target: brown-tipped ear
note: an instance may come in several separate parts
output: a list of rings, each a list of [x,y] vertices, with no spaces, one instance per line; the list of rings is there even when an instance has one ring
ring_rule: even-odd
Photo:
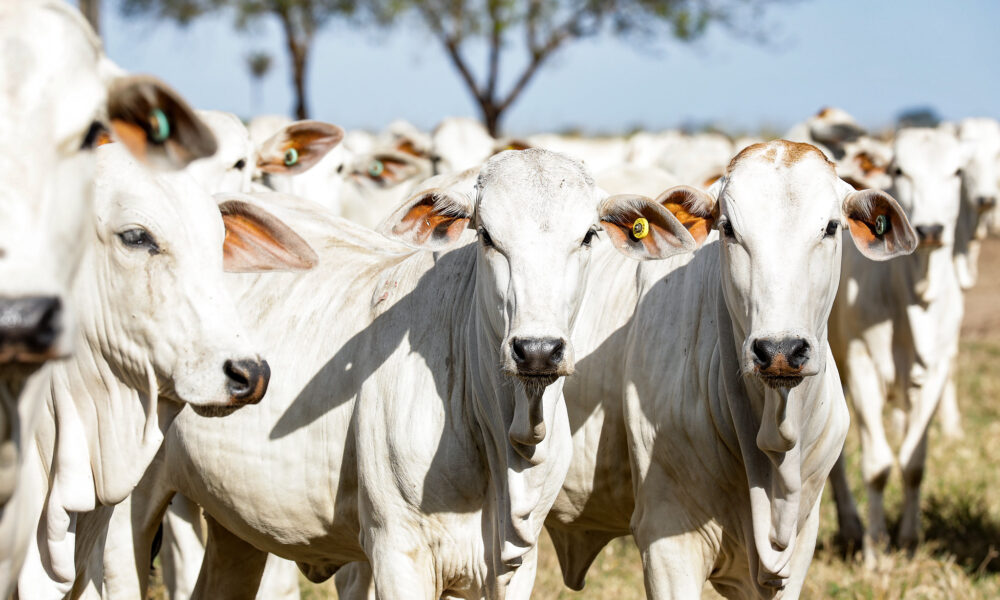
[[[656,201],[673,214],[677,219],[688,231],[696,242],[700,246],[708,236],[717,218],[718,214],[716,209],[717,205],[715,198],[706,192],[686,185],[680,185],[671,188],[662,193]]]
[[[417,249],[443,250],[453,247],[459,240],[464,230],[468,228],[472,213],[471,204],[465,196],[439,187],[419,192],[409,198],[385,220],[378,226],[377,231],[385,236]]]
[[[331,150],[343,140],[345,133],[343,129],[338,126],[324,122],[307,120],[290,124],[264,142],[258,153],[257,167],[264,172],[275,174],[293,175],[305,172],[321,160]]]
[[[847,220],[850,232],[855,244],[864,256],[873,260],[882,261],[898,256],[912,253],[917,246],[917,237],[904,212],[894,198],[882,191],[868,189],[857,191],[849,191],[845,196],[843,202],[843,212]]]
[[[225,225],[226,233],[223,247],[224,271],[242,273],[281,270],[290,271],[309,270],[318,263],[318,256],[311,246],[287,225],[263,209],[242,200],[226,200],[218,204]]]
[[[115,79],[110,85],[108,97],[108,113],[112,132],[129,150],[132,154],[145,163],[158,168],[173,169],[183,168],[193,160],[213,155],[217,148],[216,139],[209,129],[179,95],[158,79],[148,76],[127,76]]]
[[[609,197],[605,200],[600,209],[601,224],[615,247],[626,255],[640,260],[661,259],[680,253],[692,251],[698,246],[693,237],[674,215],[660,204],[644,196],[631,194],[624,194]]]

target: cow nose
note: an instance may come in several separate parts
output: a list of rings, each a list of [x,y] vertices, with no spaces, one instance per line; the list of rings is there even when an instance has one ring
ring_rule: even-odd
[[[565,351],[565,343],[562,339],[554,338],[513,338],[512,343],[512,354],[519,374],[529,375],[554,374],[559,368],[563,360]]]
[[[919,225],[914,227],[921,242],[928,241],[936,241],[940,240],[943,230],[943,225]]]
[[[0,298],[0,363],[16,362],[39,363],[51,357],[61,331],[61,302],[58,297],[50,296],[37,297]]]
[[[997,198],[994,196],[979,196],[976,200],[976,204],[979,209],[983,211],[992,209],[996,206],[997,202]]]
[[[811,347],[808,341],[799,337],[786,337],[778,339],[764,338],[759,338],[754,341],[751,346],[754,361],[760,372],[774,376],[790,376],[798,374],[809,359]]]
[[[270,376],[269,364],[265,361],[257,359],[243,359],[239,360],[226,360],[223,369],[227,379],[227,390],[230,395],[230,403],[238,405],[253,404],[260,402],[266,392]]]

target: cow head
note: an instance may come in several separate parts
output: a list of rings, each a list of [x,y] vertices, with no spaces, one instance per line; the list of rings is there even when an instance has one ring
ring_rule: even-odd
[[[963,210],[967,209],[977,216],[994,209],[997,205],[1000,192],[1000,123],[992,119],[984,118],[964,119],[959,125],[958,136],[965,146],[967,160],[962,170],[963,199],[967,206],[963,206]]]
[[[491,158],[478,174],[475,199],[448,189],[431,189],[417,193],[387,220],[381,231],[414,247],[445,250],[458,244],[465,229],[475,229],[478,239],[476,287],[486,332],[504,374],[521,383],[533,398],[559,377],[573,372],[575,357],[569,334],[579,307],[592,244],[599,235],[606,235],[623,254],[639,259],[661,258],[694,249],[694,240],[668,209],[645,197],[633,195],[606,197],[578,162],[553,152],[532,149],[523,151],[506,151]],[[525,407],[524,419],[516,418],[509,435],[513,443],[529,447],[544,438],[545,430],[539,406]]]
[[[837,177],[832,165],[816,147],[781,140],[748,147],[733,159],[725,176],[706,193],[687,188],[680,197],[694,218],[704,218],[718,229],[721,247],[723,292],[734,327],[735,342],[740,345],[740,367],[743,374],[773,388],[791,388],[824,368],[827,322],[839,283],[842,231],[847,231],[860,251],[874,261],[912,252],[917,240],[901,208],[890,195],[874,190],[857,191]]]
[[[214,141],[175,94],[153,78],[121,77],[103,56],[100,42],[78,12],[60,2],[15,2],[5,2],[0,9],[0,80],[4,83],[0,96],[0,372],[29,372],[44,360],[68,354],[70,319],[65,292],[81,255],[79,241],[91,218],[91,190],[94,166],[93,149],[110,131],[127,139],[131,149],[150,162],[177,166],[214,149]]]
[[[97,226],[94,247],[76,285],[87,291],[76,298],[93,303],[83,307],[84,335],[91,347],[100,348],[116,370],[133,378],[138,390],[154,385],[168,398],[197,405],[236,406],[260,401],[268,384],[269,371],[238,319],[234,303],[224,287],[223,270],[243,272],[276,269],[309,268],[317,258],[305,242],[268,213],[236,200],[219,205],[186,173],[150,175],[118,143],[100,147],[96,191]]]

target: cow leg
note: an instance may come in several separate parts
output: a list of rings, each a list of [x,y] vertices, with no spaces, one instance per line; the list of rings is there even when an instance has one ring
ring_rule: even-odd
[[[851,360],[848,378],[848,387],[858,423],[861,445],[862,476],[868,493],[868,528],[863,544],[866,566],[874,567],[878,549],[886,546],[888,542],[886,519],[884,509],[884,490],[893,465],[894,454],[886,438],[882,415],[885,398],[883,388],[874,364],[865,357],[854,355]]]
[[[375,540],[370,544],[363,544],[369,557],[376,591],[376,597],[382,600],[437,600],[443,591],[437,588],[437,579],[433,566],[432,558],[427,551],[414,547],[413,543],[402,537],[397,540],[388,535],[384,540]]]
[[[254,547],[220,525],[210,516],[206,515],[207,530],[208,534],[204,561],[191,599],[233,600],[253,598],[257,593],[267,558],[267,553]]]
[[[953,375],[949,377],[945,387],[938,413],[943,434],[947,439],[958,440],[964,438],[964,433],[961,416],[957,401],[956,386]],[[951,372],[954,373],[954,367]]]
[[[902,475],[904,487],[904,498],[901,521],[897,540],[900,548],[906,549],[912,553],[915,549],[919,538],[921,517],[920,510],[920,489],[923,478],[927,447],[927,435],[925,430],[914,447],[905,458],[901,457]]]
[[[669,483],[658,485],[656,481],[664,479],[653,465],[642,482],[637,486],[636,503],[632,521],[632,531],[641,554],[647,598],[666,600],[682,600],[700,597],[705,582],[708,578],[711,565],[697,559],[711,554],[698,533],[694,532],[677,533],[677,523],[685,520],[685,512],[682,507],[672,505],[663,499],[668,497]]]
[[[191,597],[204,557],[205,534],[202,522],[202,512],[200,506],[178,493],[173,498],[163,520],[163,535],[160,555],[164,584],[171,600],[187,600]]]
[[[335,575],[335,582],[338,600],[375,600],[376,596],[371,566],[366,562],[351,562],[339,569]]]
[[[847,479],[846,470],[846,460],[843,450],[830,472],[830,480],[837,511],[838,527],[840,536],[848,553],[851,554],[862,549],[864,531],[860,516]]]
[[[256,597],[259,600],[298,600],[301,596],[299,586],[299,569],[295,563],[269,553],[261,580],[260,587]],[[338,598],[347,598],[338,594]]]

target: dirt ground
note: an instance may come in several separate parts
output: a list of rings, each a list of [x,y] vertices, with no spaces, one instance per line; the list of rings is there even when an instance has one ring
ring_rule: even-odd
[[[975,288],[966,295],[966,303],[962,334],[964,340],[1000,339],[1000,239],[991,238],[984,241],[979,264],[979,279]]]

